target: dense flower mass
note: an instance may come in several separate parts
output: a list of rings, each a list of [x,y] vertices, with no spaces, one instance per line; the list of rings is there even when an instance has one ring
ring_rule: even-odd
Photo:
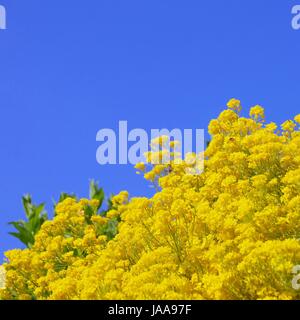
[[[56,206],[56,215],[52,221],[45,222],[36,236],[35,243],[30,249],[10,251],[6,253],[6,289],[0,290],[1,299],[300,299],[300,292],[292,288],[293,267],[300,264],[300,115],[284,123],[279,129],[275,123],[266,123],[263,107],[257,105],[251,109],[249,118],[238,116],[242,106],[239,100],[233,99],[228,102],[228,108],[209,124],[209,132],[212,138],[205,152],[205,171],[200,175],[186,174],[187,162],[163,164],[154,165],[138,164],[136,168],[158,187],[156,194],[151,198],[133,198],[129,200],[126,191],[113,198],[113,209],[105,216],[100,216],[92,209],[87,219],[85,207],[96,208],[97,201],[83,199],[79,201],[69,198]],[[103,231],[112,219],[119,219],[118,234],[110,239]]]

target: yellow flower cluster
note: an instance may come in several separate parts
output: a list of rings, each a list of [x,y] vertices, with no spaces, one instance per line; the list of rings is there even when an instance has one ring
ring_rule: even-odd
[[[55,215],[54,219],[45,222],[36,236],[34,245],[29,249],[22,250],[18,249],[7,252],[6,255],[9,263],[5,264],[6,272],[6,289],[0,292],[0,298],[5,299],[45,299],[49,298],[58,299],[65,299],[72,298],[76,291],[76,280],[80,279],[81,273],[86,268],[97,258],[97,254],[105,248],[108,240],[105,231],[108,225],[115,217],[102,216],[97,214],[98,200],[81,199],[78,203],[74,198],[67,198],[56,206]],[[124,192],[119,197],[119,203],[123,203],[127,200],[128,194]],[[61,290],[58,288],[62,286]]]
[[[148,173],[146,164],[138,164],[137,169],[143,172],[146,178],[157,184],[158,190],[152,198],[134,198],[127,202],[128,194],[123,192],[114,199],[114,208],[105,218],[95,215],[87,222],[83,213],[83,207],[88,204],[94,206],[87,200],[76,201],[68,198],[57,207],[57,214],[54,219],[43,224],[32,249],[10,251],[6,253],[8,260],[6,264],[6,289],[0,291],[1,299],[249,299],[300,299],[300,292],[292,288],[293,266],[300,265],[300,139],[299,125],[300,115],[282,125],[282,130],[278,130],[274,123],[264,124],[264,110],[259,105],[251,109],[249,118],[238,116],[242,105],[235,99],[228,103],[229,108],[221,113],[218,118],[211,121],[209,128],[212,139],[205,153],[205,171],[200,175],[186,174],[187,162],[154,165]],[[100,230],[111,217],[119,217],[118,235],[109,242]]]

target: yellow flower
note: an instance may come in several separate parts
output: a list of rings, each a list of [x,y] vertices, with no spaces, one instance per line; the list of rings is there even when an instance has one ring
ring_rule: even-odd
[[[249,115],[255,119],[257,120],[260,119],[264,119],[265,115],[264,114],[264,109],[259,105],[257,105],[253,107],[250,110],[250,111]]]
[[[273,132],[274,131],[277,129],[277,125],[276,124],[272,122],[273,123],[270,123],[266,125],[266,129]]]
[[[227,104],[228,108],[238,112],[241,111],[241,101],[233,98],[234,99],[229,100]]]
[[[107,219],[104,217],[97,215],[95,215],[91,217],[91,221],[97,224],[102,225],[106,224],[107,223]]]
[[[156,175],[154,171],[152,171],[145,173],[144,176],[145,179],[153,182],[155,179]]]
[[[297,126],[296,125],[292,120],[288,120],[284,122],[281,126],[284,131],[288,131],[291,132],[295,130],[293,129]]]
[[[111,218],[118,217],[119,216],[119,212],[116,210],[110,210],[107,214],[107,218]]]
[[[294,117],[294,120],[298,123],[300,123],[300,114],[298,114],[298,115]]]
[[[145,171],[145,164],[142,162],[138,163],[135,165],[136,170],[137,169],[143,171]]]

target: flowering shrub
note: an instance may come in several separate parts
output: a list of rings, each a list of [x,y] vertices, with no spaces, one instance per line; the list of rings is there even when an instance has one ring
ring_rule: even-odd
[[[97,200],[77,200],[68,198],[57,205],[55,219],[44,223],[36,236],[32,249],[7,251],[6,276],[6,289],[0,291],[1,299],[300,299],[300,293],[292,288],[292,267],[300,263],[300,134],[299,129],[300,115],[284,123],[279,130],[275,123],[265,123],[264,110],[260,105],[251,109],[249,118],[238,116],[241,109],[240,101],[233,99],[228,102],[228,108],[209,124],[209,129],[212,139],[205,153],[205,171],[200,175],[186,174],[187,162],[154,165],[149,169],[147,164],[138,164],[137,169],[160,188],[152,198],[134,198],[129,201],[127,192],[122,192],[113,198],[113,208],[104,217],[97,214]],[[114,220],[119,220],[118,233],[114,238],[106,236],[107,226]],[[86,206],[92,209],[87,219]],[[161,144],[163,139],[159,139],[154,143]]]

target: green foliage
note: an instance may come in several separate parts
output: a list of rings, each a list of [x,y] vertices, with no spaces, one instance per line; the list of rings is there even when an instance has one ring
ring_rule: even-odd
[[[42,224],[48,219],[46,211],[44,210],[45,206],[44,203],[38,205],[32,204],[32,200],[30,195],[25,195],[22,199],[24,209],[26,215],[27,221],[21,220],[8,223],[11,225],[18,231],[16,232],[10,232],[9,234],[17,238],[29,248],[34,244],[34,237],[36,233],[40,230]]]
[[[106,235],[108,240],[111,240],[117,235],[118,231],[118,227],[119,219],[117,218],[111,218],[106,225],[104,225],[101,229],[100,233],[104,235]]]
[[[91,206],[87,205],[86,205],[84,209],[84,214],[86,223],[88,224],[92,224],[92,223],[91,219],[94,214],[95,214],[94,210]]]
[[[90,199],[95,199],[99,201],[99,205],[96,209],[97,213],[101,215],[102,216],[106,216],[107,212],[113,209],[112,196],[112,194],[107,200],[107,208],[105,209],[100,210],[102,206],[105,196],[103,189],[98,186],[98,183],[93,180],[90,183]],[[99,235],[106,235],[109,240],[113,239],[116,235],[118,231],[118,227],[119,219],[117,218],[111,218],[106,225],[102,226],[98,232]],[[91,218],[94,213],[91,207],[87,206],[85,209],[85,218],[87,223],[91,223]]]
[[[110,195],[110,196],[107,201],[107,209],[102,211],[101,214],[101,215],[106,216],[106,215],[109,211],[113,209],[113,205],[112,200],[113,195]]]
[[[98,183],[93,180],[91,180],[90,185],[90,191],[89,193],[90,199],[95,199],[99,201],[99,205],[97,209],[98,210],[100,209],[104,200],[105,196],[103,189],[98,186]]]
[[[100,215],[105,216],[109,210],[113,209],[112,196],[112,195],[108,198],[107,203],[107,208],[105,209],[100,210],[102,206],[105,196],[103,189],[98,186],[98,183],[93,180],[90,183],[90,199],[95,199],[99,201],[99,205],[97,209],[96,210]],[[101,227],[101,230],[98,230],[98,233],[102,235],[106,235],[109,240],[113,239],[116,235],[118,231],[117,229],[119,221],[119,219],[115,218],[111,218],[105,226]],[[87,206],[85,209],[85,218],[87,223],[91,223],[91,218],[94,213],[91,207]]]
[[[45,207],[44,203],[38,205],[34,205],[30,195],[27,195],[22,198],[23,205],[27,220],[21,220],[8,223],[11,225],[18,231],[8,233],[17,238],[28,247],[31,248],[35,240],[34,238],[36,234],[40,229],[42,224],[48,219],[47,214],[44,209]],[[112,196],[109,197],[107,201],[107,208],[101,210],[105,197],[103,188],[99,187],[98,183],[93,180],[91,180],[89,188],[89,195],[90,199],[95,199],[99,201],[99,206],[95,209],[88,205],[84,211],[86,223],[91,224],[91,217],[95,214],[99,214],[106,217],[107,212],[113,208],[112,199],[111,201]],[[110,239],[114,238],[117,233],[118,219],[112,218],[108,223],[101,231],[100,234],[104,234]],[[63,201],[67,198],[72,198],[77,199],[76,195],[62,192],[57,202],[54,202],[54,216],[55,214],[55,208],[57,204]]]

